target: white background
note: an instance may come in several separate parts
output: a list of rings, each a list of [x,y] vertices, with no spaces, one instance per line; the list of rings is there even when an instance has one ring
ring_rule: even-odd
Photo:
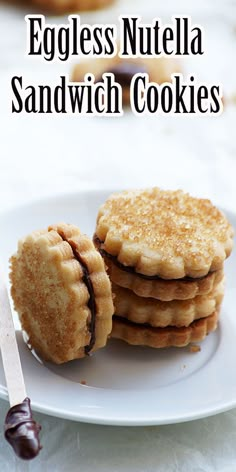
[[[72,64],[46,64],[25,57],[25,45],[26,33],[24,14],[30,12],[16,10],[5,5],[0,8],[0,212],[15,205],[45,196],[76,191],[83,189],[142,187],[156,185],[166,188],[182,188],[196,195],[208,197],[218,204],[234,211],[236,196],[236,156],[235,129],[236,109],[234,99],[236,92],[236,1],[194,1],[118,0],[116,6],[103,12],[82,15],[82,22],[109,21],[115,22],[120,13],[140,13],[147,21],[158,15],[168,22],[172,14],[191,14],[193,22],[200,23],[206,30],[206,54],[200,58],[190,58],[182,60],[185,73],[194,73],[201,80],[223,83],[226,106],[222,117],[135,117],[128,111],[123,118],[83,118],[76,116],[28,116],[11,114],[11,76],[22,75],[28,84],[32,80],[44,83],[57,80],[60,74],[71,71]],[[36,414],[43,427],[42,440],[45,446],[39,458],[30,464],[23,464],[16,460],[1,435],[0,448],[1,471],[91,471],[170,472],[234,472],[236,468],[236,412],[232,411],[215,417],[186,424],[162,427],[136,428],[118,428],[77,424]],[[2,424],[8,404],[0,401]],[[56,18],[57,23],[65,20]]]

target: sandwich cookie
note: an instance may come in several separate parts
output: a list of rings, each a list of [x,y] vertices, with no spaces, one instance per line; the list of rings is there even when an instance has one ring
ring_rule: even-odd
[[[113,302],[110,282],[106,272],[103,259],[95,248],[91,240],[75,226],[66,224],[59,224],[42,231],[37,231],[27,236],[19,242],[17,252],[11,259],[11,292],[15,308],[18,313],[22,328],[29,337],[29,345],[44,359],[58,364],[86,356],[105,345],[112,328]]]
[[[220,308],[224,293],[224,261],[230,255],[233,245],[233,229],[225,216],[209,200],[195,198],[182,191],[164,191],[157,188],[152,189],[128,191],[112,195],[99,209],[94,237],[94,242],[104,259],[110,276],[115,297],[115,315],[113,319],[112,337],[122,339],[130,344],[143,345],[154,347],[184,346],[191,342],[201,341],[211,331],[216,330]]]

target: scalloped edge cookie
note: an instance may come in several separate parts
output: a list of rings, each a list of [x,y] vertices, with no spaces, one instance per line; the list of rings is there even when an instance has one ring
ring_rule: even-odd
[[[114,308],[110,282],[105,270],[104,261],[93,245],[92,241],[75,226],[61,223],[50,227],[46,230],[33,232],[19,242],[17,252],[11,259],[11,269],[10,278],[12,286],[11,292],[15,308],[18,313],[22,328],[27,334],[29,338],[29,343],[43,359],[52,361],[58,364],[82,357],[104,346],[111,331]]]
[[[210,201],[205,199],[194,198],[180,190],[176,191],[162,190],[156,187],[151,189],[141,190],[131,190],[120,193],[112,194],[100,208],[98,214],[95,236],[100,242],[100,248],[105,251],[107,255],[117,259],[118,263],[122,265],[124,270],[131,269],[135,272],[150,277],[159,277],[163,279],[182,279],[186,277],[197,279],[222,268],[224,261],[231,253],[233,246],[233,228],[221,211],[214,207]]]
[[[224,274],[223,270],[210,273],[202,279],[182,280],[166,280],[162,279],[150,280],[144,279],[141,274],[137,274],[129,273],[121,269],[112,263],[112,261],[101,252],[105,262],[111,281],[121,287],[132,290],[137,296],[148,298],[154,298],[166,302],[173,300],[187,300],[199,295],[206,295],[212,291],[223,278]]]
[[[112,284],[112,290],[115,296],[114,300],[115,310],[115,315],[121,317],[138,324],[148,324],[154,327],[162,327],[173,326],[180,327],[189,326],[194,320],[210,316],[214,311],[219,310],[224,294],[224,279],[212,292],[204,296],[198,296],[193,299],[187,300],[185,301],[175,300],[168,302],[163,302],[150,298],[143,298],[136,295],[131,291]]]
[[[194,321],[190,326],[178,328],[179,327],[154,328],[149,326],[139,325],[115,316],[113,318],[113,327],[111,337],[122,340],[131,345],[147,346],[153,348],[184,347],[193,342],[193,343],[202,341],[208,334],[217,328],[219,313],[216,311],[208,317]]]

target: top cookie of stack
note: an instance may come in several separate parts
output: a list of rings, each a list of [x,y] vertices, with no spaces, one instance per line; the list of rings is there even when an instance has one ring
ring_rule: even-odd
[[[225,217],[209,200],[194,198],[182,191],[164,191],[158,188],[130,191],[112,195],[99,210],[94,240],[107,265],[117,299],[116,305],[120,306],[119,293],[124,298],[124,291],[117,290],[117,286],[126,288],[127,302],[126,312],[121,315],[116,312],[113,325],[113,334],[133,344],[140,344],[136,335],[137,329],[140,338],[140,329],[144,330],[144,344],[163,347],[149,341],[148,329],[156,340],[159,331],[169,337],[170,328],[157,328],[163,325],[158,307],[159,324],[156,318],[154,327],[142,321],[133,323],[130,316],[134,301],[136,308],[139,303],[144,307],[143,297],[156,299],[156,303],[166,302],[162,310],[168,309],[168,302],[175,300],[182,304],[181,308],[176,306],[176,314],[184,311],[183,300],[192,300],[194,304],[194,312],[198,312],[198,324],[204,324],[204,336],[198,336],[199,340],[216,327],[219,308],[219,293],[223,298],[222,287],[224,260],[230,255],[233,244],[233,229]],[[208,299],[215,300],[215,308],[213,312],[199,316],[199,296],[209,296]],[[169,341],[163,345],[184,345],[196,338],[189,336],[181,343]],[[173,330],[180,329],[177,317],[171,329],[171,340],[173,337]],[[192,317],[188,324],[185,317],[185,329],[190,327],[192,333]],[[118,336],[116,327],[122,323],[122,335]],[[147,299],[147,321],[150,317],[148,311],[150,303]],[[214,313],[214,321],[209,328],[210,318]],[[136,294],[136,298],[130,296],[130,290]],[[123,334],[133,332],[132,338]],[[152,308],[155,300],[151,300]]]

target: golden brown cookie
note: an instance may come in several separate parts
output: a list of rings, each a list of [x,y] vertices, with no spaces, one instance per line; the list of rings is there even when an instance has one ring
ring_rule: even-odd
[[[122,340],[132,345],[148,346],[155,348],[178,347],[183,347],[193,342],[199,342],[203,340],[209,332],[213,331],[217,328],[218,318],[218,312],[216,311],[208,317],[194,321],[189,327],[176,327],[156,328],[146,325],[139,325],[116,316],[113,317],[112,337]]]
[[[16,4],[31,5],[36,8],[43,12],[46,12],[56,14],[63,14],[80,11],[85,11],[99,9],[108,6],[116,0],[24,0],[13,0]]]
[[[18,313],[22,328],[29,335],[29,343],[39,354],[43,359],[52,361],[58,364],[82,357],[104,346],[111,331],[112,325],[112,317],[114,310],[110,282],[106,273],[103,260],[90,239],[81,233],[79,229],[72,225],[60,224],[41,231],[36,231],[29,235],[19,242],[17,252],[11,259],[11,270],[10,277],[12,285],[11,290],[15,308]]]
[[[121,58],[117,55],[112,58],[103,58],[93,59],[82,62],[74,67],[71,78],[72,82],[80,82],[84,80],[84,76],[88,73],[94,74],[96,82],[102,80],[102,75],[108,72],[113,73],[116,81],[122,86],[123,98],[123,104],[129,104],[130,100],[130,86],[133,76],[138,73],[148,73],[150,80],[159,84],[171,81],[171,74],[175,72],[181,72],[179,61],[173,58],[168,58],[164,57],[158,58]]]
[[[175,280],[166,280],[159,278],[151,279],[142,275],[142,274],[129,272],[119,267],[116,263],[112,262],[111,258],[106,256],[103,250],[100,249],[102,255],[104,259],[111,281],[120,286],[132,290],[137,295],[141,297],[149,297],[157,299],[161,301],[182,300],[186,300],[191,299],[199,295],[206,295],[212,291],[224,277],[223,269],[208,274],[204,277],[196,279],[187,278]],[[95,240],[95,245],[100,246]]]
[[[184,327],[188,326],[195,320],[209,316],[215,311],[219,311],[224,294],[224,281],[222,281],[212,292],[205,296],[198,296],[193,299],[184,301],[180,300],[175,300],[167,302],[163,302],[150,298],[143,298],[136,295],[131,291],[120,287],[114,284],[112,285],[112,289],[115,296],[114,300],[115,310],[115,315],[121,317],[138,324],[147,324],[153,327],[159,327],[163,328],[169,326]]]
[[[157,188],[142,190],[132,190],[111,195],[101,208],[98,213],[95,237],[101,250],[125,271],[141,274],[152,280],[156,277],[169,280],[189,277],[195,279],[201,278],[214,271],[221,270],[225,259],[230,255],[233,245],[233,229],[222,212],[212,205],[210,200],[195,198],[180,190],[176,191],[165,191]]]

